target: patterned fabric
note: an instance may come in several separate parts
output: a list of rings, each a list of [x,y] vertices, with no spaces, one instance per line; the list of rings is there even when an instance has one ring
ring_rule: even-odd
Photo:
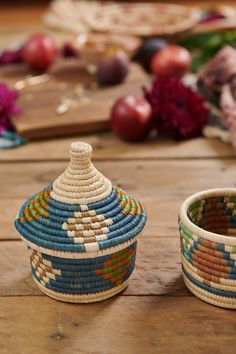
[[[230,85],[224,85],[222,89],[222,93],[220,99],[220,107],[222,111],[226,126],[229,132],[230,141],[234,150],[235,154],[236,152],[236,98],[235,94],[236,92],[236,78],[233,79]]]
[[[199,72],[198,77],[202,82],[204,87],[212,93],[215,92],[221,92],[222,88],[225,84],[229,83],[232,77],[236,75],[236,50],[230,46],[226,46],[220,50],[211,60],[206,63]]]
[[[236,50],[230,46],[225,46],[209,61],[206,64],[200,71],[198,77],[198,88],[203,95],[207,97],[212,104],[210,109],[213,114],[211,114],[212,119],[210,119],[203,132],[206,137],[219,137],[225,142],[231,143],[236,154],[236,94]]]
[[[12,148],[23,145],[26,143],[26,140],[14,132],[9,130],[4,131],[0,132],[0,149],[5,149]]]

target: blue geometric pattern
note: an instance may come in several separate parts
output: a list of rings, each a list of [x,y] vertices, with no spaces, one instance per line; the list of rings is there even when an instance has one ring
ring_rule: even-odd
[[[30,198],[22,207],[18,217],[15,222],[15,226],[25,239],[43,248],[59,251],[70,252],[87,252],[95,250],[103,250],[129,241],[141,232],[146,222],[146,212],[140,203],[135,201],[127,194],[117,187],[113,187],[111,194],[107,197],[99,202],[91,203],[86,206],[86,210],[78,204],[73,205],[62,203],[52,199],[49,195],[53,185],[50,185],[41,192]],[[80,220],[86,220],[87,224],[82,225]],[[82,219],[77,218],[78,213],[81,213]],[[91,221],[92,219],[99,220],[95,222]],[[81,225],[82,231],[79,228]],[[91,234],[91,237],[86,237]]]
[[[82,295],[85,294],[93,294],[108,290],[121,284],[127,280],[133,271],[135,263],[137,241],[127,248],[121,251],[108,255],[90,259],[67,259],[46,255],[30,249],[32,273],[36,280],[45,287],[53,291],[68,294]]]

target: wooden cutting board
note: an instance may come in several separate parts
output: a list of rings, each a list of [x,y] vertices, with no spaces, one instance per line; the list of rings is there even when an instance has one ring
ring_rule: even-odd
[[[48,81],[37,85],[27,87],[21,90],[18,102],[23,112],[12,120],[18,133],[25,138],[31,139],[94,132],[109,129],[109,115],[111,107],[116,99],[121,96],[130,94],[138,95],[142,95],[142,91],[141,87],[148,84],[150,80],[149,76],[136,64],[132,64],[130,73],[125,82],[119,85],[102,88],[94,88],[95,78],[87,72],[85,68],[75,60],[65,60],[56,65],[50,73],[50,77]],[[13,85],[26,77],[29,72],[24,66],[14,66],[2,67],[0,73],[1,79]],[[57,113],[58,107],[66,100],[72,102],[66,112],[62,114]],[[85,92],[78,97],[76,92],[81,90]]]

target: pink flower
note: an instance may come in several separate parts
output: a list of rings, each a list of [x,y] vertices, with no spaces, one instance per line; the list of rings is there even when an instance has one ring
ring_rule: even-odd
[[[20,112],[20,108],[16,106],[15,102],[18,96],[18,92],[14,90],[10,90],[6,84],[2,83],[0,83],[0,133],[1,133],[7,130],[12,130],[14,129],[10,120],[11,116],[16,114]]]
[[[160,133],[168,135],[177,140],[192,138],[200,135],[203,128],[207,121],[208,114],[208,110],[204,105],[204,99],[189,87],[185,86],[180,80],[174,77],[167,77],[163,78],[158,78],[155,80],[151,89],[144,89],[144,93],[147,100],[150,104],[152,108],[154,124],[159,132]]]

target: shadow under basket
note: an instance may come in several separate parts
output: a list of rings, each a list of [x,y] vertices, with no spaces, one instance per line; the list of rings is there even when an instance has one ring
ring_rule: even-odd
[[[185,200],[180,209],[179,225],[181,240],[181,251],[183,275],[185,284],[192,293],[201,299],[214,305],[226,308],[236,309],[236,189],[212,189],[195,194]]]

